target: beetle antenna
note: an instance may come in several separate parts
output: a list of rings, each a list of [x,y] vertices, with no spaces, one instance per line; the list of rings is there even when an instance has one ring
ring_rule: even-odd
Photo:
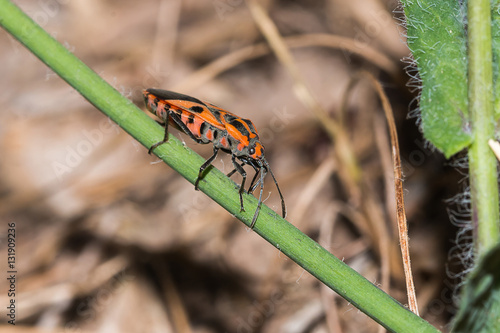
[[[286,207],[285,203],[284,198],[281,191],[277,181],[267,161],[263,161],[265,162],[265,167],[266,171],[269,171],[277,188],[278,192],[280,196],[282,208],[282,217],[285,218],[286,216]]]
[[[251,229],[253,229],[260,211],[262,203],[262,197],[264,186],[264,177],[266,176],[267,172],[267,168],[264,168],[264,172],[261,172],[261,176],[259,181],[257,184],[260,182],[260,191],[257,208],[256,210],[250,226]]]

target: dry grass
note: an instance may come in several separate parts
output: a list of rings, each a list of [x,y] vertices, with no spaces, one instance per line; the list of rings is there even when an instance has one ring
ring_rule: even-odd
[[[254,121],[266,146],[267,157],[279,181],[289,209],[289,220],[402,303],[407,303],[395,215],[390,141],[379,99],[369,83],[359,82],[346,97],[352,77],[364,69],[382,81],[393,108],[400,138],[412,262],[420,314],[440,329],[450,320],[452,283],[444,271],[453,233],[443,200],[457,192],[458,175],[425,147],[413,120],[405,120],[412,97],[406,86],[401,59],[409,54],[392,13],[395,2],[370,0],[310,2],[263,1],[262,5],[283,38],[269,46],[244,1],[134,1],[67,1],[66,5],[38,1],[21,6],[41,25],[126,96],[142,107],[141,89],[153,87],[179,91],[209,101]],[[57,332],[378,332],[380,326],[320,285],[316,280],[200,193],[110,122],[3,31],[0,35],[1,112],[0,117],[0,210],[2,235],[11,221],[17,224],[18,313],[16,331],[36,332],[41,328]],[[186,143],[208,158],[211,147],[196,145],[186,135],[178,134]],[[267,204],[280,211],[279,198],[271,185]],[[8,304],[6,279],[1,279],[0,306]],[[228,171],[229,157],[224,155],[214,165]],[[353,157],[360,174],[353,173],[348,155]],[[6,247],[3,242],[0,251],[5,259]]]

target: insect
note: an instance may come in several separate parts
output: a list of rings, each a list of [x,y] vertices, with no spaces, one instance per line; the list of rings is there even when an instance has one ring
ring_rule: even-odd
[[[234,169],[226,175],[230,177],[236,172],[242,175],[242,180],[239,190],[240,210],[244,211],[242,194],[245,189],[247,174],[242,166],[249,165],[254,169],[255,174],[246,193],[253,193],[260,183],[260,191],[257,208],[254,214],[250,227],[253,228],[261,208],[265,176],[270,172],[280,196],[282,209],[282,216],[286,217],[286,209],[285,202],[277,181],[269,165],[264,156],[264,148],[260,141],[256,130],[252,122],[211,104],[183,94],[164,90],[150,88],[143,91],[144,98],[148,110],[161,119],[165,128],[165,134],[163,140],[158,142],[148,150],[149,155],[155,148],[168,141],[168,129],[170,124],[183,131],[198,143],[204,144],[213,143],[213,155],[201,165],[198,176],[195,182],[195,189],[198,190],[198,185],[205,169],[212,164],[220,150],[230,154]],[[261,178],[256,182],[259,173]]]

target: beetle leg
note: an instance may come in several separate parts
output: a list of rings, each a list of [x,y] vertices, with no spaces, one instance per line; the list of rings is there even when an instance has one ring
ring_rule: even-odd
[[[207,160],[203,163],[199,170],[199,173],[197,178],[195,182],[195,190],[198,190],[198,186],[199,182],[202,177],[203,171],[213,162],[216,157],[219,150],[220,149],[214,146],[213,155]]]
[[[168,140],[168,132],[169,120],[171,111],[167,111],[167,116],[165,122],[165,132],[163,140],[158,142],[151,146],[149,150],[148,149],[148,154],[151,154],[153,150],[162,144],[167,142]]]
[[[261,169],[256,167],[255,166],[251,164],[251,165],[254,169],[255,170],[255,174],[251,182],[248,190],[247,193],[253,193],[256,188],[258,185],[260,181],[256,183],[255,182],[258,176],[261,171]]]
[[[169,118],[184,132],[192,139],[196,142],[201,144],[205,142],[193,135],[191,131],[188,128],[182,121],[178,114],[172,111],[168,111],[167,114],[167,118],[165,122],[165,133],[164,138],[162,141],[158,142],[152,146],[151,147],[148,152],[150,154],[156,148],[162,144],[167,142],[168,140],[168,134]]]
[[[240,202],[240,211],[242,212],[246,210],[244,210],[243,199],[242,195],[244,190],[244,186],[246,179],[247,175],[245,170],[244,169],[236,160],[236,156],[234,155],[232,155],[232,162],[236,170],[241,174],[243,178],[242,182],[240,186],[239,192]]]
[[[230,177],[238,170],[236,168],[234,169],[225,176]]]
[[[260,169],[248,163],[243,162],[239,165],[242,167],[247,164],[251,165],[254,169],[256,173],[255,173],[254,177],[253,177],[248,190],[247,193],[253,193],[255,189],[258,185],[259,183],[257,182],[256,184],[255,182],[258,176]],[[237,170],[236,168],[227,174],[227,177],[231,177]]]

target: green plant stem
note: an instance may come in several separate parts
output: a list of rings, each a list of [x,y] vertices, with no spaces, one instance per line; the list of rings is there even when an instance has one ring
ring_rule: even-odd
[[[490,0],[469,0],[468,5],[469,75],[469,108],[473,137],[473,141],[469,150],[470,178],[473,221],[475,228],[476,252],[480,255],[499,241],[499,201],[497,171],[497,160],[488,145],[488,140],[494,138],[495,123],[494,118],[493,99],[491,19]]]
[[[254,230],[274,246],[358,308],[392,332],[438,332],[433,326],[411,312],[331,254],[282,218],[264,204]],[[0,0],[0,24],[54,71],[77,90],[85,98],[123,128],[127,132],[147,148],[163,137],[163,129],[128,100],[121,95],[29,18],[21,10],[8,0]],[[240,212],[237,185],[215,168],[211,168],[200,183],[201,190],[231,213],[249,226],[258,201],[252,195],[244,195],[246,212]],[[198,155],[181,144],[178,140],[171,136],[168,143],[156,148],[155,153],[190,182],[194,183],[200,166],[204,160]]]

